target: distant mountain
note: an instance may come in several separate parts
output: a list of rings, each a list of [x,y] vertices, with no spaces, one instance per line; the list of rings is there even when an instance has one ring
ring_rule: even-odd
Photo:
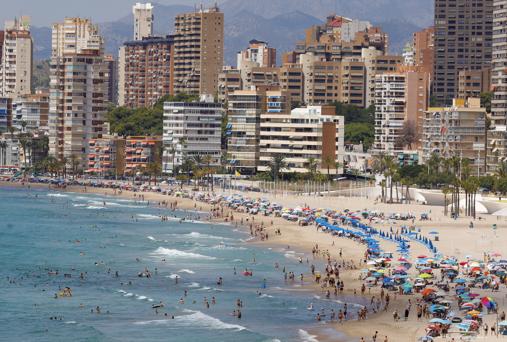
[[[432,25],[433,17],[433,4],[434,0],[254,0],[225,0],[220,5],[221,9],[228,15],[234,15],[245,10],[265,18],[272,18],[285,13],[289,13],[296,10],[311,16],[322,19],[332,13],[336,13],[347,17],[378,22],[389,21],[393,19],[401,19],[421,27]]]
[[[293,49],[296,41],[304,38],[304,29],[323,22],[326,16],[334,12],[336,3],[336,12],[345,16],[370,21],[374,24],[382,27],[390,36],[390,52],[400,52],[405,42],[410,39],[413,32],[431,24],[433,16],[432,4],[433,0],[295,0],[223,0],[220,6],[225,15],[225,63],[234,65],[236,61],[236,53],[247,46],[249,40],[254,39],[265,40],[272,46],[277,48],[280,56],[282,52]],[[131,14],[112,22],[99,24],[101,31],[105,38],[107,53],[117,54],[118,49],[124,42],[132,39],[133,31]],[[194,7],[182,5],[168,5],[154,4],[155,25],[154,30],[157,35],[165,35],[173,32],[174,18],[177,14],[192,11]],[[51,50],[51,28],[31,27],[35,43],[34,54],[35,59],[49,58]]]

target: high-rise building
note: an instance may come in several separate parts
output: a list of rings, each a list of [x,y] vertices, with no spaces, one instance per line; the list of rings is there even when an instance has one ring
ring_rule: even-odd
[[[173,94],[173,82],[174,42],[173,37],[169,36],[164,38],[160,37],[152,37],[137,41],[126,42],[120,50],[119,57],[119,104],[130,108],[149,107],[153,106],[160,98],[166,95]]]
[[[429,100],[429,91],[430,85],[429,74],[414,67],[400,67],[399,71],[381,74],[376,76],[375,111],[375,140],[373,150],[377,153],[397,154],[407,149],[412,151],[417,149],[420,143],[420,138],[424,116],[424,112],[427,108]]]
[[[229,94],[237,90],[241,90],[243,87],[241,75],[239,70],[228,66],[223,68],[222,72],[219,75],[218,96],[218,100],[222,103],[226,102],[228,98]]]
[[[12,124],[12,99],[7,97],[0,97],[0,133],[4,133],[8,131],[8,129]]]
[[[507,57],[507,41],[505,38],[507,30],[507,0],[494,0],[493,29],[493,41],[491,71],[491,89],[493,92],[493,97],[491,101],[491,129],[488,133],[488,151],[487,158],[488,172],[494,172],[498,164],[503,161],[507,160]]]
[[[259,161],[260,116],[266,109],[266,91],[262,89],[252,89],[250,90],[242,90],[236,91],[229,95],[227,116],[229,124],[231,128],[231,132],[228,138],[227,146],[227,150],[229,157],[229,162],[234,169],[243,174],[255,174]]]
[[[99,34],[98,26],[93,24],[89,19],[77,18],[71,18],[69,17],[64,19],[64,23],[55,23],[52,27],[52,56],[62,56],[72,54],[81,53],[82,50],[103,50],[103,39]]]
[[[336,15],[328,17],[325,25],[316,25],[306,30],[306,35],[305,40],[298,41],[292,58],[298,59],[301,55],[310,52],[322,60],[329,61],[340,61],[345,58],[360,58],[362,53],[362,48],[371,48],[379,50],[384,55],[388,49],[388,35],[377,27],[373,27],[368,23],[363,22],[356,25],[353,20]]]
[[[5,29],[0,36],[0,42],[1,51],[0,52],[0,96],[8,96],[12,98],[23,95],[30,94],[31,90],[32,74],[32,63],[33,45],[29,27],[29,17],[23,17],[5,23]]]
[[[49,97],[49,92],[40,90],[33,94],[20,96],[15,99],[12,104],[12,126],[21,131],[34,131],[38,130],[46,132],[48,131]]]
[[[244,64],[249,62],[253,63],[258,67],[276,67],[276,49],[268,46],[268,43],[261,41],[255,40],[251,40],[248,47],[244,50],[239,52],[237,55],[237,68],[241,70]]]
[[[216,95],[218,92],[218,78],[223,66],[224,36],[224,17],[223,13],[219,11],[218,7],[214,7],[207,9],[201,9],[194,12],[177,15],[175,19],[174,52],[174,91],[177,95],[179,93],[198,94],[209,94]]]
[[[288,172],[307,173],[310,167],[309,162],[312,157],[317,163],[317,170],[323,173],[336,174],[341,173],[341,169],[336,167],[337,163],[343,164],[344,148],[344,116],[336,116],[336,108],[332,106],[309,106],[304,108],[296,108],[292,110],[272,110],[268,107],[266,111],[261,114],[260,133],[260,158],[258,171],[269,171],[269,162],[276,156],[283,156],[287,166],[281,172]],[[270,98],[268,93],[268,103],[273,102]]]
[[[414,49],[414,65],[423,68],[424,72],[428,72],[433,79],[434,65],[434,34],[435,30],[434,27],[430,27],[414,33],[413,38],[412,44]]]
[[[452,107],[440,108],[429,108],[425,113],[422,135],[422,161],[427,162],[434,153],[443,158],[449,158],[455,156],[463,159],[467,159],[471,162],[470,166],[473,175],[480,176],[486,171],[484,162],[486,143],[486,109],[481,107],[479,98],[469,98],[466,102],[462,99],[454,99]]]
[[[438,104],[449,104],[457,96],[458,88],[458,73],[462,70],[480,70],[490,65],[492,56],[493,0],[435,0],[435,11],[434,22],[435,26],[434,41],[434,67],[433,96]]]
[[[485,68],[481,70],[463,70],[459,72],[458,77],[458,99],[479,98],[481,94],[485,93],[490,91],[491,85],[491,68]]]
[[[108,97],[107,101],[112,104],[118,104],[118,61],[113,55],[109,54],[104,56],[105,64],[106,62],[108,69],[108,77],[109,75],[108,84]]]
[[[212,95],[202,95],[199,102],[164,102],[164,130],[163,141],[164,145],[163,162],[163,171],[167,173],[172,173],[175,168],[181,166],[185,158],[193,158],[200,157],[202,161],[203,165],[215,166],[219,166],[222,154],[221,137],[221,124],[224,114],[224,110],[221,103],[214,103]],[[205,159],[210,156],[210,160]]]
[[[153,13],[153,5],[150,3],[137,3],[133,6],[132,10],[134,18],[134,39],[135,41],[150,37],[153,35],[153,22],[154,18]]]
[[[107,109],[109,72],[108,64],[104,59],[102,38],[88,20],[77,18],[66,18],[64,24],[53,24],[53,53],[51,61],[50,78],[49,135],[49,142],[50,154],[59,159],[65,158],[70,159],[73,155],[78,157],[80,167],[84,168],[89,146],[89,140],[102,137],[106,133],[105,120],[105,113]],[[82,38],[76,39],[76,34]],[[80,30],[85,29],[86,33]]]

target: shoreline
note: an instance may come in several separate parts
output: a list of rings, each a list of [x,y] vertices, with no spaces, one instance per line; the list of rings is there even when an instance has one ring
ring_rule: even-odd
[[[318,232],[314,226],[301,227],[296,224],[277,217],[270,217],[254,216],[256,223],[263,222],[269,235],[269,240],[261,241],[257,238],[245,242],[264,248],[271,248],[282,253],[290,246],[290,250],[299,252],[311,259],[311,250],[314,244],[318,242],[320,250],[328,250],[332,259],[343,261],[352,260],[356,262],[362,258],[366,246],[345,238],[333,237],[329,234]],[[375,332],[379,332],[377,340],[383,341],[385,335],[389,341],[415,341],[418,336],[424,335],[424,324],[413,318],[407,322],[393,322],[392,313],[394,309],[401,313],[408,302],[409,297],[415,301],[415,296],[399,296],[395,295],[388,310],[373,314],[369,313],[366,321],[348,320],[343,323],[328,322],[312,329],[307,330],[310,335],[314,336],[320,341],[336,341],[343,342],[358,341],[362,336],[368,341]],[[134,194],[142,194],[152,205],[162,201],[178,201],[177,209],[209,212],[212,207],[209,203],[197,201],[193,199],[164,195],[160,193],[123,191],[121,194],[115,193],[114,189],[87,187],[86,192],[82,186],[69,186],[65,189],[59,188],[49,188],[47,184],[30,184],[31,188],[49,189],[57,192],[94,193],[107,196],[134,199]],[[380,289],[374,288],[363,296],[359,292],[362,282],[358,278],[360,268],[356,270],[346,270],[340,273],[340,278],[345,284],[344,292],[339,294],[339,298],[358,298],[357,304],[367,303],[372,296],[378,297]],[[228,208],[223,209],[233,213],[238,229],[244,229],[248,234],[248,227],[241,228],[238,222],[240,218],[244,219],[254,217],[245,213],[240,213]],[[324,290],[318,284],[304,284],[304,289],[310,291],[319,296],[324,296]],[[0,187],[28,187],[19,183],[0,182]],[[413,247],[413,253],[424,253],[424,247],[414,242]],[[222,223],[224,218],[213,218],[210,223]],[[389,241],[382,241],[383,246],[391,247],[395,250],[394,244],[390,245]],[[294,201],[305,202],[309,198],[290,198]],[[275,227],[283,232],[281,236],[273,234]],[[344,253],[343,258],[339,258],[338,251],[341,247]],[[464,220],[454,220],[455,225],[462,225]],[[423,228],[436,225],[437,223],[428,222]],[[284,204],[283,199],[277,199],[277,203]],[[337,338],[334,333],[340,334],[343,338]],[[484,222],[483,226],[490,223],[491,219]],[[319,255],[318,262],[325,262]],[[269,221],[273,221],[273,225],[269,225]],[[380,226],[387,227],[383,222]],[[353,293],[354,289],[358,290],[356,294]],[[446,339],[438,338],[439,342]],[[264,195],[257,193],[257,197]]]

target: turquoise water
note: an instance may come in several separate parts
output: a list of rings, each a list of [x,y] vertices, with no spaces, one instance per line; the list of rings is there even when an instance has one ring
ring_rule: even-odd
[[[228,341],[294,341],[309,340],[304,331],[315,327],[314,313],[305,308],[312,301],[316,309],[340,310],[340,301],[322,299],[301,288],[299,278],[293,283],[285,282],[281,269],[285,266],[287,270],[308,275],[308,265],[297,263],[297,254],[254,247],[245,242],[248,235],[227,225],[212,225],[203,221],[180,223],[177,218],[162,223],[158,215],[195,216],[204,214],[179,211],[173,212],[122,199],[91,195],[2,188],[0,194],[0,340],[17,341]],[[54,299],[55,293],[66,287],[72,288],[72,297]],[[242,319],[232,316],[238,298],[243,301]],[[245,267],[254,271],[252,278],[241,275]],[[146,268],[152,273],[150,278],[137,276]],[[165,304],[157,313],[151,306],[160,302]],[[223,286],[218,286],[216,281],[219,276],[223,277]],[[280,269],[274,269],[274,262],[280,262]],[[209,310],[204,303],[205,296],[210,304]],[[216,304],[211,304],[212,297],[216,297]],[[100,313],[92,312],[99,305]],[[178,302],[184,296],[184,305]]]

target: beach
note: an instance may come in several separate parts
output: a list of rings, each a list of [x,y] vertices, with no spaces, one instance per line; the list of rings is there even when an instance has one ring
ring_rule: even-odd
[[[471,218],[459,218],[455,220],[443,215],[443,208],[416,204],[383,204],[367,198],[281,196],[255,193],[243,193],[253,198],[262,197],[287,207],[306,206],[314,208],[325,208],[359,210],[365,209],[388,213],[413,213],[416,218],[413,224],[423,235],[437,229],[439,240],[433,243],[443,255],[452,255],[461,259],[467,256],[482,259],[484,253],[502,252],[502,243],[507,237],[507,224],[504,219],[488,216],[473,221],[473,229],[469,228]],[[236,222],[254,220],[256,224],[263,224],[269,236],[268,240],[255,239],[247,243],[266,248],[271,248],[299,253],[304,253],[304,257],[312,258],[312,249],[318,244],[320,251],[328,251],[332,260],[352,262],[358,265],[364,256],[365,246],[346,238],[334,237],[317,229],[313,225],[302,227],[278,217],[253,216],[226,209],[223,217],[213,218],[215,222],[221,222],[232,213]],[[352,320],[341,323],[325,323],[308,332],[319,341],[358,341],[362,338],[369,342],[377,330],[377,341],[384,341],[385,336],[390,341],[416,341],[419,336],[423,336],[426,325],[424,320],[418,321],[414,314],[406,321],[394,321],[392,315],[393,309],[402,312],[410,298],[413,302],[417,295],[406,296],[400,295],[394,297],[387,311],[374,314],[370,312],[366,320]],[[151,192],[135,193],[123,190],[121,194],[112,189],[86,187],[86,194],[97,194],[127,199],[133,199],[142,194],[145,200],[156,206],[163,201],[173,202],[177,200],[177,208],[187,210],[196,210],[208,213],[213,206],[203,202],[197,202],[188,198],[175,197]],[[346,297],[361,303],[367,303],[372,296],[380,297],[379,288],[373,288],[362,297],[359,290],[362,284],[359,269],[347,269],[340,273],[340,278],[344,285],[344,290],[340,297]],[[401,221],[385,220],[373,223],[373,226],[387,230],[399,231],[402,225],[413,223]],[[493,297],[503,310],[506,291],[503,285],[498,292],[487,291],[488,295]],[[411,245],[412,255],[428,254],[427,247],[414,241]],[[382,240],[381,245],[384,251],[396,251],[396,243]],[[69,186],[65,189],[54,190],[81,193],[85,191],[83,187]],[[321,297],[326,291],[316,284],[309,286]],[[497,317],[493,315],[487,315],[484,320],[492,325]],[[422,221],[418,219],[422,213],[427,213],[431,220]],[[449,340],[457,335],[444,339],[439,337],[435,340]],[[31,185],[46,189],[48,185]],[[281,235],[275,234],[275,229],[280,229]],[[483,341],[493,337],[481,336]],[[497,224],[497,229],[492,229],[493,224]],[[10,183],[1,186],[14,186]]]

